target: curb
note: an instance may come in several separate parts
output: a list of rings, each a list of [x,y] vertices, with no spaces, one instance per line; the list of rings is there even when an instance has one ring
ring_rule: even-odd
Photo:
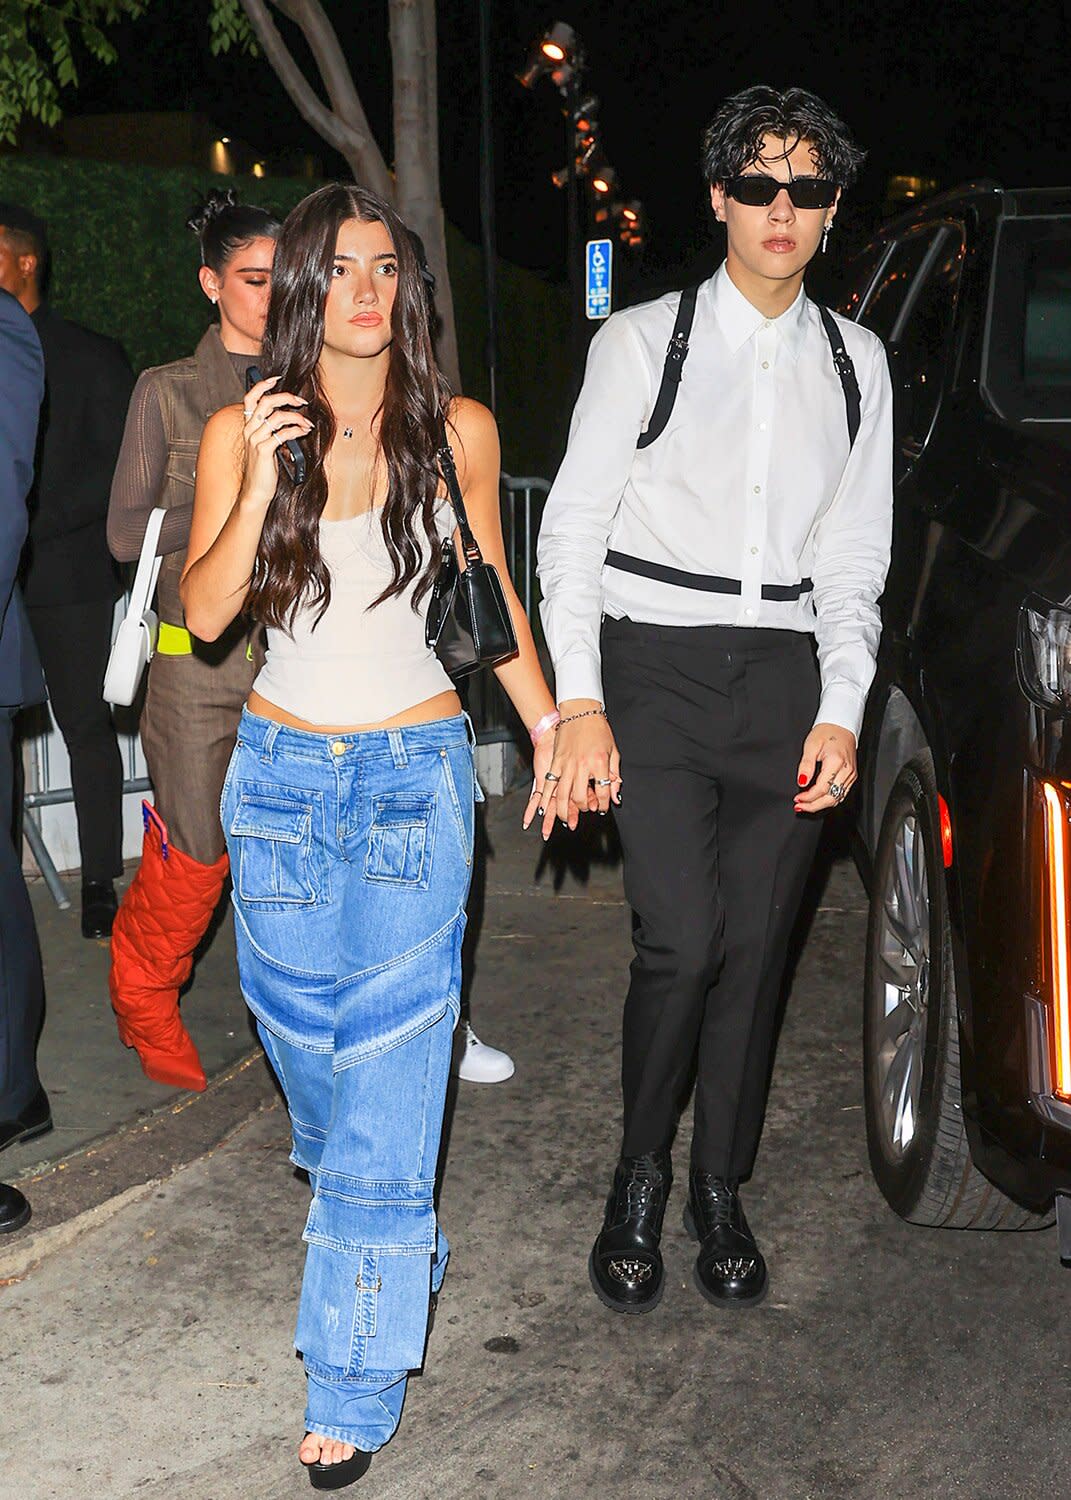
[[[212,1079],[204,1093],[187,1094],[149,1118],[126,1125],[57,1162],[37,1176],[18,1183],[32,1204],[33,1216],[27,1229],[0,1239],[0,1287],[22,1280],[48,1256],[106,1221],[186,1165],[210,1153],[252,1117],[278,1104],[279,1096],[262,1051],[258,1048]]]

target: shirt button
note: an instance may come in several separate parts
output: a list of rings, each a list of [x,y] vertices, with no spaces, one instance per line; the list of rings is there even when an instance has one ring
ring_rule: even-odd
[[[753,492],[756,494],[761,494],[761,486],[755,485],[753,488]]]
[[[757,546],[752,546],[750,549],[750,553],[753,555],[757,555],[759,550]]]
[[[344,754],[347,748],[346,742],[341,740],[332,741],[331,750],[336,757]]]
[[[769,361],[763,361],[761,366],[763,370],[769,369]]]
[[[746,617],[751,618],[754,616],[755,611],[751,608],[746,608],[745,613]]]
[[[767,429],[767,422],[762,422],[758,424],[758,430],[763,431]]]

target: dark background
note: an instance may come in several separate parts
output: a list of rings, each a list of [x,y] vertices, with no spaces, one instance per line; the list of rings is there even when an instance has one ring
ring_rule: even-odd
[[[950,4],[845,0],[807,0],[772,6],[641,0],[492,0],[499,248],[503,257],[558,279],[564,275],[564,200],[548,180],[567,155],[558,93],[546,80],[529,94],[513,80],[533,39],[554,19],[570,21],[583,39],[588,59],[586,84],[602,98],[601,140],[627,195],[644,201],[650,225],[643,263],[646,283],[668,285],[710,254],[710,219],[697,169],[699,131],[724,95],[753,82],[808,86],[832,102],[870,153],[861,181],[841,209],[836,232],[842,248],[859,243],[881,216],[887,178],[895,172],[933,176],[945,187],[981,175],[1012,185],[1067,182],[1068,58],[1071,47],[1071,5],[1058,0]],[[232,55],[214,60],[208,52],[207,0],[156,0],[146,18],[119,27],[117,67],[84,66],[82,89],[66,98],[68,112],[191,108],[267,153],[300,144],[322,157],[327,175],[344,174],[346,166],[303,124],[266,62]],[[440,102],[443,190],[447,215],[471,240],[478,240],[477,0],[439,0]],[[386,0],[357,5],[327,0],[376,135],[390,155],[390,74]]]

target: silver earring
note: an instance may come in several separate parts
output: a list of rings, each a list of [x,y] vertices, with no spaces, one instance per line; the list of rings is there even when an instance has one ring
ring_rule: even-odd
[[[831,222],[827,221],[823,227],[821,247],[822,254],[826,253],[829,235],[831,228]]]

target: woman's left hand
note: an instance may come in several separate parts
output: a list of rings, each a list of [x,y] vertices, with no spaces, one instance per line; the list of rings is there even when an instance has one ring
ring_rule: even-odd
[[[838,805],[857,779],[855,737],[849,730],[834,724],[820,723],[815,725],[806,738],[798,770],[798,784],[801,789],[796,794],[794,806],[796,812],[811,814]],[[820,765],[821,770],[816,777],[816,769]]]
[[[543,800],[544,792],[550,793],[550,788],[545,781],[546,773],[551,770],[555,749],[555,734],[552,729],[543,733],[534,748],[533,759],[534,780],[532,793],[527,804],[522,824],[526,831],[538,813],[542,811],[545,805]],[[570,804],[570,825],[575,827],[572,802]]]

